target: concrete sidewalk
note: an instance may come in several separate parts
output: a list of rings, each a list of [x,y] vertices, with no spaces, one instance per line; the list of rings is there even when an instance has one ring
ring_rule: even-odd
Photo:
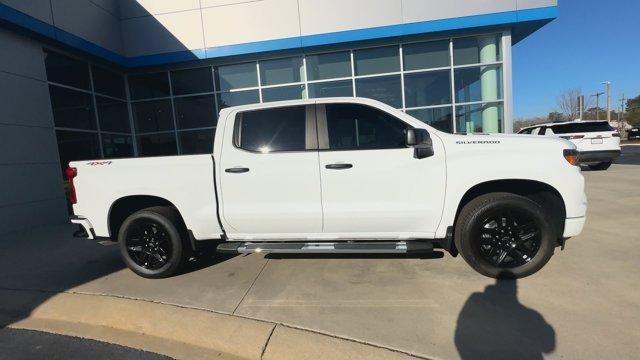
[[[203,263],[193,265],[187,273],[170,279],[149,280],[138,277],[123,267],[117,249],[70,237],[71,227],[63,226],[4,236],[0,240],[0,288],[100,295],[112,298],[138,299],[163,305],[204,310],[213,313],[271,325],[275,335],[307,328],[309,338],[323,337],[329,343],[347,338],[351,344],[368,345],[396,356],[406,354],[429,358],[490,357],[530,358],[551,357],[596,359],[603,358],[633,358],[640,350],[640,306],[640,290],[636,284],[640,274],[640,234],[635,227],[640,209],[640,188],[636,185],[640,174],[640,147],[625,147],[620,162],[604,172],[585,172],[589,202],[588,221],[583,235],[569,241],[565,251],[558,251],[545,268],[534,276],[518,281],[496,281],[476,274],[459,258],[409,258],[394,256],[265,256],[257,254],[231,257],[212,257]],[[306,354],[307,350],[295,346],[311,346],[312,339],[301,343],[284,343],[286,336],[274,343],[273,334],[269,344],[280,346],[296,358]]]

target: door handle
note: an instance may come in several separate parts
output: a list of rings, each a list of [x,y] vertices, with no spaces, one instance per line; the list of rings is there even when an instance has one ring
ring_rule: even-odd
[[[244,173],[249,172],[250,169],[249,168],[239,167],[235,167],[233,168],[229,168],[225,169],[225,172],[230,173]]]
[[[352,164],[340,163],[337,163],[333,164],[329,164],[325,166],[326,169],[339,170],[349,169],[353,167],[353,165]]]

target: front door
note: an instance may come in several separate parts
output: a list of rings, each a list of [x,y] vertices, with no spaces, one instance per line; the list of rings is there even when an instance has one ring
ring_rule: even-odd
[[[234,120],[227,120],[225,132],[233,133],[233,136],[224,136],[220,165],[216,168],[220,171],[221,187],[221,212],[227,235],[231,239],[298,239],[312,233],[320,233],[322,229],[322,215],[316,129],[314,105],[278,107],[242,112],[237,114]]]
[[[433,237],[440,220],[445,192],[445,167],[443,151],[437,151],[434,156],[421,159],[414,158],[414,149],[406,146],[406,130],[412,126],[387,112],[367,105],[343,103],[318,104],[318,116],[319,152],[324,220],[323,231],[327,236],[380,239],[390,238],[394,239],[424,237]]]

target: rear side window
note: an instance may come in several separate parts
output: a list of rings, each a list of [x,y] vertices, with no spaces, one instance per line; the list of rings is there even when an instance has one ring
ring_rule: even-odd
[[[305,106],[276,108],[244,112],[239,115],[236,121],[235,138],[236,146],[247,151],[266,153],[285,151],[304,151],[306,148],[305,144],[306,124],[306,110]]]
[[[326,110],[327,126],[330,150],[359,150],[405,148],[406,138],[406,131],[410,126],[389,114],[380,110],[368,106],[357,104],[326,104]]]
[[[579,133],[597,132],[601,132],[616,131],[607,122],[574,122],[576,123],[553,125],[552,127],[554,134]]]

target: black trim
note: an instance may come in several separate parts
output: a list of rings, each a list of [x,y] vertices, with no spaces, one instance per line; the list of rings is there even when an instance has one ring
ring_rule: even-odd
[[[579,152],[579,163],[596,162],[612,162],[618,159],[621,153],[621,150],[601,150],[597,151],[587,151]]]
[[[221,238],[222,240],[226,239],[226,232],[223,226],[220,215],[220,206],[218,194],[218,191],[216,175],[216,165],[214,156],[212,153],[211,157],[212,161],[213,175],[213,181],[214,195],[215,199],[214,199],[216,206],[216,217],[221,230],[222,230],[222,234]]]

